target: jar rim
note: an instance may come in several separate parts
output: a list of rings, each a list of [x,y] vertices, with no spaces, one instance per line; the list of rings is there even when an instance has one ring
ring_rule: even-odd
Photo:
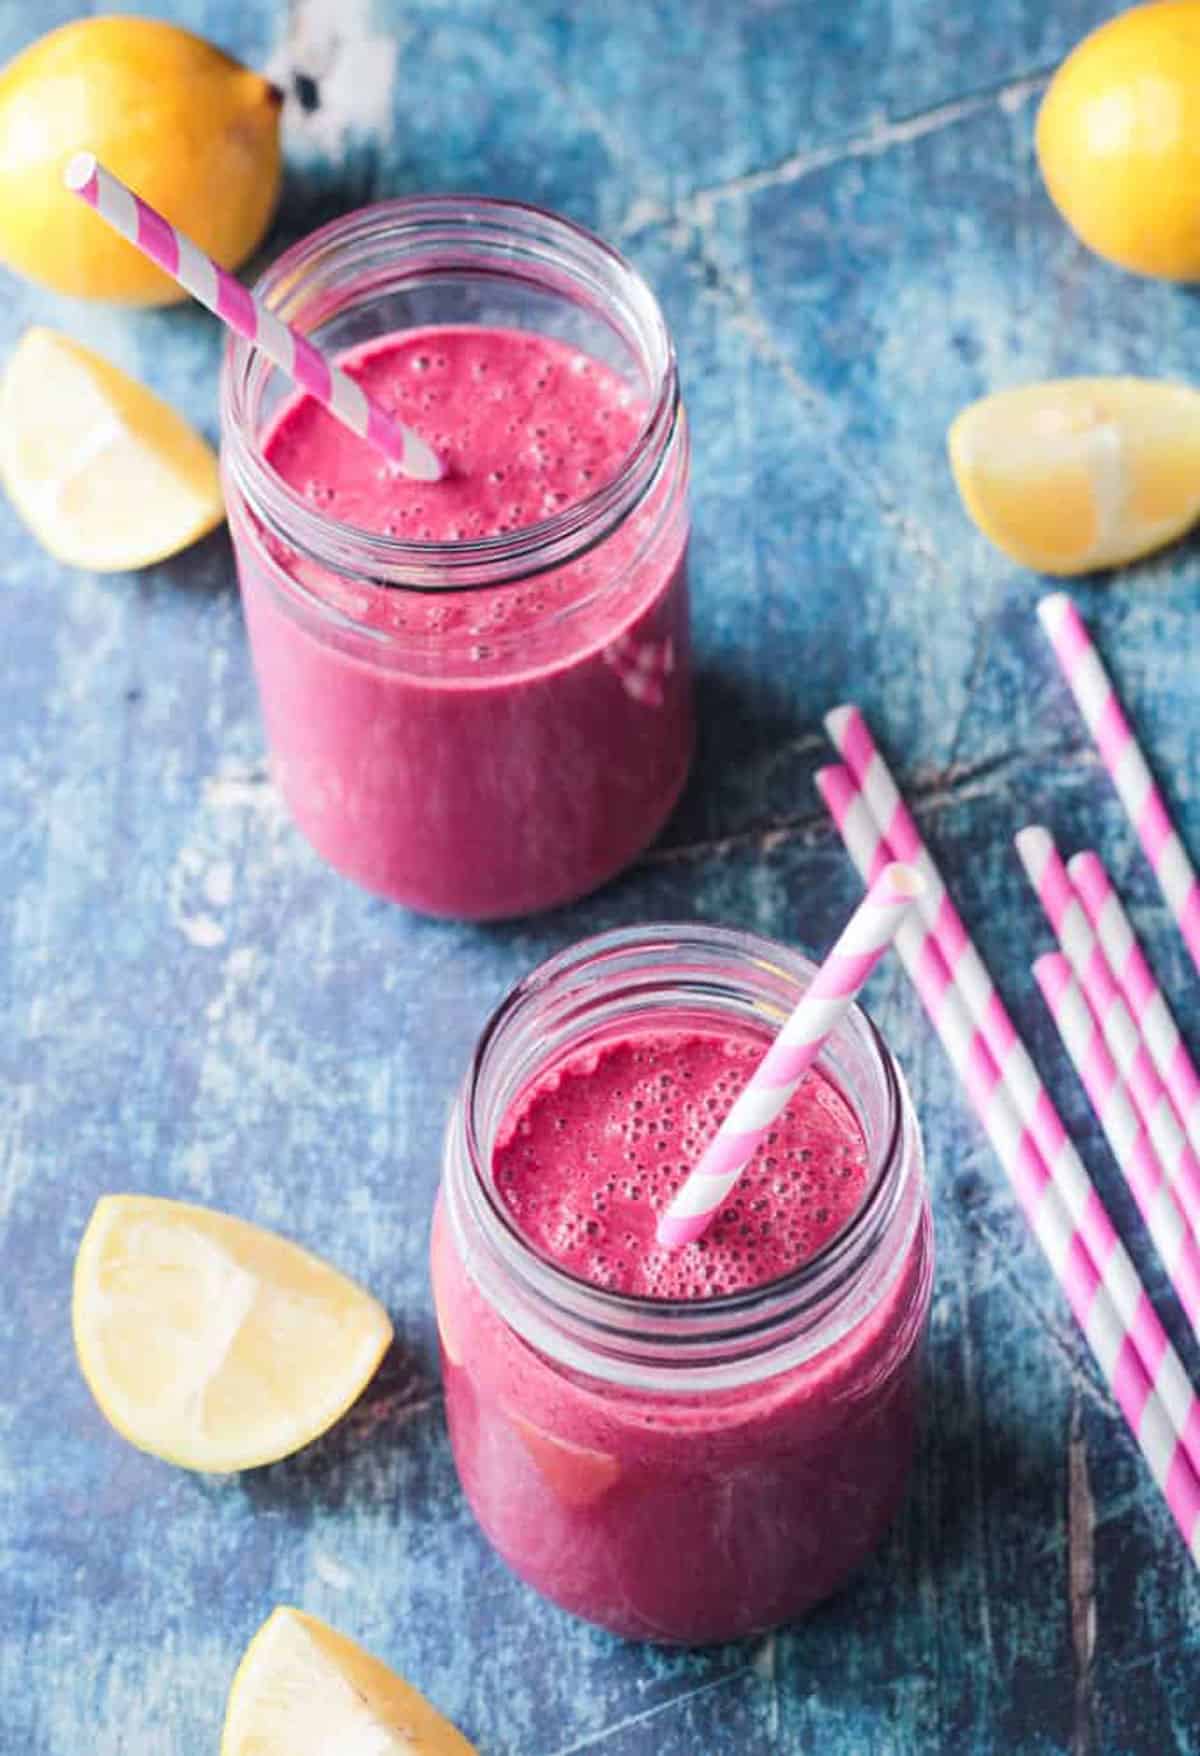
[[[696,1365],[696,1342],[711,1350],[734,1344],[744,1353],[771,1346],[782,1324],[792,1323],[836,1300],[855,1280],[898,1205],[910,1111],[902,1075],[877,1026],[863,1008],[854,1005],[840,1027],[856,1030],[883,1085],[885,1118],[870,1185],[853,1214],[812,1256],[785,1274],[751,1288],[697,1300],[673,1299],[601,1289],[538,1253],[523,1236],[495,1190],[482,1147],[480,1095],[495,1045],[514,1015],[554,983],[598,959],[654,950],[655,945],[722,953],[806,982],[817,969],[810,959],[780,943],[752,933],[704,924],[663,922],[612,930],[584,939],[540,964],[510,991],[488,1017],[472,1056],[459,1105],[474,1214],[485,1222],[490,1248],[531,1297],[595,1342],[623,1343],[651,1337],[654,1364]]]
[[[536,205],[495,197],[450,194],[409,196],[373,203],[328,222],[291,245],[256,279],[252,290],[269,308],[304,330],[301,314],[293,309],[329,269],[331,256],[387,240],[395,266],[387,290],[404,285],[405,250],[427,251],[436,244],[449,254],[487,245],[497,252],[495,264],[483,272],[530,281],[535,260],[560,283],[607,294],[627,316],[651,384],[644,419],[615,476],[571,505],[512,532],[450,542],[391,536],[320,513],[265,460],[254,423],[255,397],[273,366],[253,344],[231,333],[226,341],[221,369],[220,410],[223,455],[235,487],[276,536],[321,566],[343,573],[368,573],[372,585],[412,593],[489,589],[567,564],[603,542],[654,488],[683,413],[674,346],[658,301],[646,281],[621,252],[578,222]],[[366,296],[378,295],[382,286],[372,278]],[[321,311],[325,320],[353,300]]]

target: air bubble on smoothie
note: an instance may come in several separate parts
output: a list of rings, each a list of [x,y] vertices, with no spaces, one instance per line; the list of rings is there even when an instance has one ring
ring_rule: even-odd
[[[617,1277],[612,1263],[605,1256],[594,1254],[587,1260],[588,1279],[600,1287],[610,1289],[615,1286]]]

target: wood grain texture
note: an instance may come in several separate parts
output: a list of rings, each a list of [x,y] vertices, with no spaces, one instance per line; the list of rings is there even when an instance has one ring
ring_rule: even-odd
[[[242,1645],[278,1600],[322,1614],[396,1664],[492,1756],[1065,1752],[1137,1756],[1200,1751],[1200,1583],[901,976],[888,965],[873,980],[872,1006],[906,1066],[926,1134],[940,1249],[922,1455],[903,1517],[855,1586],[800,1627],[752,1646],[677,1654],[622,1644],[567,1620],[515,1583],[488,1550],[459,1499],[442,1423],[424,1258],[445,1105],[486,1010],[530,964],[584,932],[655,916],[721,919],[821,947],[849,909],[857,886],[811,792],[823,709],[849,695],[869,712],[1191,1367],[1200,1365],[1024,972],[1044,940],[1008,842],[1025,820],[1050,822],[1064,847],[1103,847],[1185,1027],[1195,1024],[1200,990],[1032,616],[1040,582],[1003,562],[964,522],[943,457],[944,428],[963,402],[997,385],[1073,370],[1195,375],[1196,295],[1119,276],[1082,252],[1049,209],[1031,155],[1032,114],[1048,68],[1108,7],[1091,0],[871,0],[837,8],[811,0],[523,0],[180,0],[172,15],[271,70],[288,90],[289,185],[268,250],[362,199],[418,189],[475,189],[554,205],[621,242],[660,292],[678,341],[696,445],[694,580],[703,734],[694,784],[659,845],[627,877],[571,911],[489,930],[426,923],[367,897],[322,868],[289,827],[270,787],[226,536],[138,576],[98,578],[57,569],[2,512],[0,827],[0,1748],[33,1756],[196,1756],[215,1749],[226,1689]],[[371,1285],[395,1315],[399,1343],[363,1404],[301,1458],[234,1480],[197,1479],[138,1455],[106,1429],[75,1372],[68,1322],[69,1264],[94,1198],[116,1188],[209,1200],[298,1237]],[[1078,592],[1195,852],[1200,850],[1200,568],[1194,543]],[[214,430],[217,335],[203,313],[126,314],[68,304],[6,281],[0,341],[38,319],[100,347]],[[79,9],[53,0],[0,0],[1,54]]]

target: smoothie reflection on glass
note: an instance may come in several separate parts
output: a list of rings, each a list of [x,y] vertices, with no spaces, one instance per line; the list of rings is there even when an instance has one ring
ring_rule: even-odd
[[[913,1448],[932,1275],[932,1233],[917,1127],[898,1067],[866,1015],[852,1007],[702,1238],[674,1251],[655,1244],[655,1223],[814,973],[805,958],[755,936],[702,926],[655,926],[604,934],[552,959],[512,993],[486,1026],[450,1120],[432,1242],[432,1272],[452,1447],[464,1491],[487,1536],[519,1576],[574,1613],[623,1635],[690,1644],[734,1639],[790,1621],[841,1585],[882,1536],[902,1497]]]
[[[692,741],[686,558],[688,446],[671,341],[649,288],[615,252],[566,220],[516,204],[449,196],[387,202],[328,225],[279,259],[255,290],[436,448],[448,472],[436,485],[408,480],[239,339],[228,347],[222,387],[222,452],[229,516],[274,773],[297,824],[327,861],[369,888],[430,914],[483,919],[517,915],[572,900],[632,861],[662,825],[685,781]]]

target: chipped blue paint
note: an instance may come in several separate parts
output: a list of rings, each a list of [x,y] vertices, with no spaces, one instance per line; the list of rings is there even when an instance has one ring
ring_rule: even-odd
[[[494,1756],[707,1756],[711,1752],[1183,1752],[1199,1750],[1200,1584],[901,979],[890,967],[875,978],[874,1005],[909,1072],[927,1135],[940,1239],[926,1434],[911,1497],[892,1537],[855,1586],[800,1628],[750,1647],[682,1655],[621,1644],[566,1620],[511,1581],[475,1530],[454,1485],[438,1398],[424,1255],[444,1105],[484,1011],[529,964],[582,932],[652,916],[713,917],[821,945],[849,907],[856,885],[812,798],[821,710],[849,694],[872,714],[1191,1365],[1198,1363],[1023,971],[1043,942],[1006,841],[1030,817],[1106,850],[1186,1023],[1195,1020],[1200,989],[1053,669],[1032,615],[1039,583],[998,558],[964,523],[942,459],[944,427],[962,402],[997,384],[1079,369],[1194,374],[1197,308],[1190,292],[1126,279],[1083,254],[1048,208],[1031,156],[1032,111],[1046,70],[1108,8],[1089,0],[823,5],[784,0],[660,0],[653,6],[435,0],[182,0],[172,14],[276,71],[316,79],[322,107],[289,106],[290,182],[271,247],[364,197],[416,189],[475,188],[559,207],[622,242],[662,294],[678,340],[696,439],[695,599],[704,731],[696,781],[663,840],[627,878],[569,912],[489,930],[423,923],[366,897],[321,868],[287,826],[264,775],[260,731],[225,535],[139,577],[93,578],[54,567],[4,513],[0,770],[0,1273],[0,1747],[27,1756],[191,1756],[215,1750],[225,1691],[242,1644],[277,1600],[301,1602],[388,1656]],[[358,1410],[303,1457],[233,1481],[199,1480],[136,1454],[105,1428],[75,1373],[68,1323],[70,1259],[95,1196],[121,1187],[211,1201],[293,1233],[371,1284],[395,1313],[399,1345]],[[1197,556],[1190,545],[1079,593],[1197,850],[1200,846]],[[95,311],[6,284],[4,342],[32,319],[61,325],[147,377],[212,433],[217,336],[202,314]],[[392,88],[363,87],[369,125],[348,110],[345,55],[372,33],[397,43]],[[0,8],[2,54],[78,8],[7,0]],[[1095,1639],[1068,1589],[1071,1544],[1080,1581],[1093,1546]]]

